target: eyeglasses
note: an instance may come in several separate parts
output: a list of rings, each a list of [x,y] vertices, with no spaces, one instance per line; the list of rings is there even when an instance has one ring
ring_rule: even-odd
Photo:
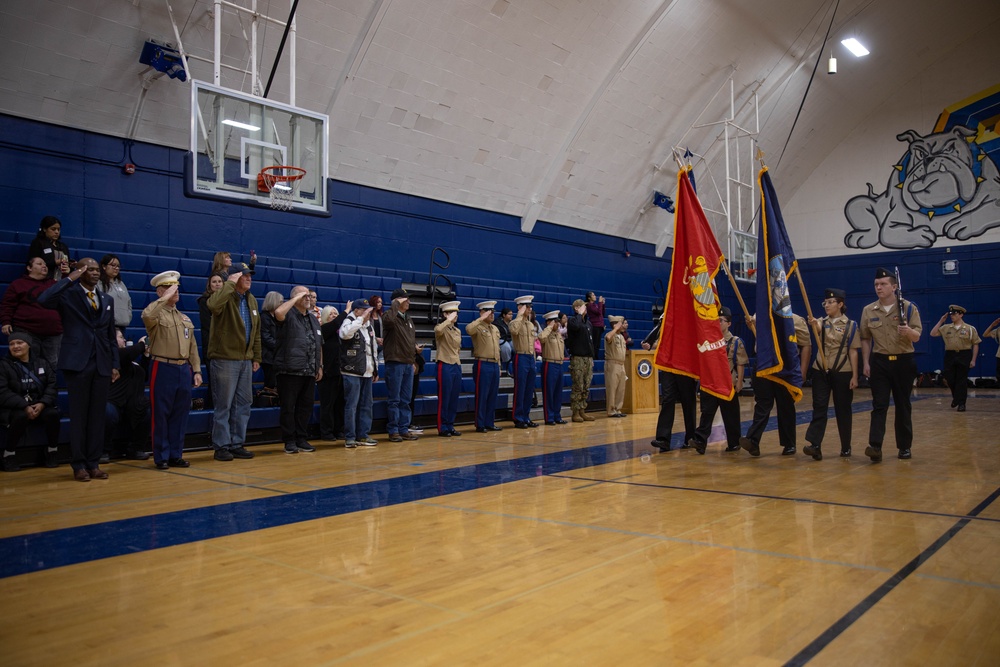
[[[827,305],[837,303],[837,300],[832,298],[828,298],[830,299],[825,299],[821,302],[823,306],[824,305]]]

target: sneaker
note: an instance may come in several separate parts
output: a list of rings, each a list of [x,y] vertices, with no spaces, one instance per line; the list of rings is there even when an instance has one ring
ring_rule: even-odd
[[[132,449],[128,451],[127,458],[133,460],[145,461],[149,459],[149,454],[141,449]]]
[[[417,427],[415,427],[411,426],[408,432],[411,433],[415,434],[420,435],[424,433],[424,429]]]
[[[99,464],[109,464],[111,459],[109,453],[105,452],[103,453],[102,453],[99,459]]]
[[[254,454],[241,445],[230,450],[231,453],[234,458],[245,459],[250,459],[254,458]]]
[[[214,459],[218,461],[232,461],[234,458],[233,454],[227,449],[217,449],[214,453]]]
[[[58,453],[58,448],[47,448],[44,457],[44,466],[47,468],[55,468],[59,466]]]
[[[403,441],[403,437],[402,437],[398,434],[390,434],[388,439],[392,442],[401,442]]]
[[[315,448],[310,443],[306,442],[296,443],[296,448],[301,452],[316,452]]]
[[[299,453],[299,449],[293,444],[284,444],[284,452],[287,454],[295,454]]]
[[[345,444],[345,448],[356,448],[357,446],[356,441],[352,440],[346,440]]]
[[[369,447],[377,446],[379,442],[369,437],[367,437],[357,442],[359,445]]]
[[[411,441],[415,441],[419,439],[418,436],[414,435],[409,431],[405,433],[401,433],[399,436],[402,440]]]
[[[13,454],[3,456],[3,461],[2,470],[6,472],[16,472],[20,471],[20,467],[16,460],[16,458]]]

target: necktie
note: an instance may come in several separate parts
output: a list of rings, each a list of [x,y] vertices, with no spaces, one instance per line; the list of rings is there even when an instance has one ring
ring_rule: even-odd
[[[94,292],[92,292],[88,291],[87,293],[92,307],[95,312],[98,308],[98,306],[96,301]]]

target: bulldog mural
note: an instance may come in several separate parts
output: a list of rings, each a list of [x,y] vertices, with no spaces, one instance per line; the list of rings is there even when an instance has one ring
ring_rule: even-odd
[[[977,132],[964,126],[955,126],[947,131],[923,136],[912,130],[897,135],[897,140],[909,142],[909,148],[894,167],[885,192],[876,195],[870,182],[867,195],[854,196],[845,206],[845,216],[854,229],[845,236],[846,247],[866,249],[879,244],[892,250],[931,247],[940,236],[963,241],[981,235],[991,228],[1000,227],[1000,176],[996,165],[973,139]]]

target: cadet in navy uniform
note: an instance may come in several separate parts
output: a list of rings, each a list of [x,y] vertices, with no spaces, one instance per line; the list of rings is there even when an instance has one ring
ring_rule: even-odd
[[[821,331],[818,343],[819,348],[812,375],[813,410],[812,419],[805,435],[808,445],[803,448],[803,453],[810,456],[815,460],[822,460],[821,444],[825,434],[829,404],[832,395],[841,447],[840,457],[851,456],[853,390],[858,386],[858,350],[860,346],[857,323],[847,318],[845,302],[846,291],[829,287],[824,293],[823,306],[827,316],[817,320],[813,319],[810,323],[818,323]]]
[[[455,428],[454,423],[457,412],[462,380],[462,373],[460,357],[461,341],[461,332],[456,326],[460,304],[460,301],[450,301],[440,305],[441,320],[435,327],[438,396],[437,427],[439,436],[444,437],[462,436]]]
[[[976,328],[964,322],[965,308],[958,305],[950,305],[949,310],[930,331],[931,337],[943,337],[945,346],[944,364],[942,374],[950,389],[952,396],[951,406],[961,412],[965,412],[968,392],[968,381],[969,369],[975,366],[981,340]],[[943,324],[948,317],[952,318],[950,324]]]
[[[735,394],[729,402],[701,390],[701,417],[693,438],[687,443],[700,454],[704,454],[716,412],[721,411],[727,439],[726,452],[740,451],[739,441],[741,432],[739,393],[743,385],[744,371],[748,361],[748,357],[743,340],[732,334],[730,330],[732,315],[729,307],[721,307],[720,312],[720,324],[726,346],[728,360],[735,389]]]
[[[561,411],[563,394],[564,376],[565,343],[559,331],[559,326],[561,315],[560,311],[556,310],[544,314],[546,325],[538,337],[542,345],[543,365],[542,369],[543,385],[543,407],[545,423],[548,425],[563,424],[567,422],[561,418]]]
[[[108,474],[100,469],[99,462],[104,447],[105,413],[111,382],[119,378],[119,360],[114,318],[114,302],[111,296],[95,291],[101,269],[94,258],[81,258],[72,272],[38,297],[38,304],[59,311],[64,329],[57,370],[63,370],[69,393],[72,467],[76,481],[87,482],[93,479],[108,479]]]
[[[895,276],[882,267],[876,270],[874,285],[878,299],[864,308],[859,323],[863,361],[863,373],[870,378],[873,404],[870,423],[869,446],[864,453],[874,462],[880,462],[890,395],[895,403],[895,417],[894,430],[899,459],[910,459],[913,434],[910,397],[917,370],[914,358],[914,345],[920,338],[922,327],[919,311],[910,301],[902,300],[904,313],[900,314],[895,291],[898,285]]]
[[[521,429],[537,427],[539,425],[531,420],[530,413],[535,392],[535,353],[534,344],[536,337],[536,328],[530,317],[532,307],[533,295],[516,297],[517,316],[508,324],[513,342],[515,355],[513,361],[514,384],[512,414],[515,427]]]
[[[476,304],[481,316],[466,326],[466,333],[472,338],[474,358],[473,372],[475,383],[476,431],[480,433],[503,430],[494,424],[496,402],[499,385],[499,331],[493,323],[496,301],[484,301]]]
[[[159,298],[145,307],[141,316],[147,331],[150,360],[150,397],[152,412],[152,446],[155,466],[162,471],[172,467],[186,468],[191,464],[183,458],[183,451],[186,426],[191,406],[192,386],[197,387],[202,383],[200,359],[192,319],[175,309],[179,298],[179,272],[165,271],[153,277],[150,281]]]

